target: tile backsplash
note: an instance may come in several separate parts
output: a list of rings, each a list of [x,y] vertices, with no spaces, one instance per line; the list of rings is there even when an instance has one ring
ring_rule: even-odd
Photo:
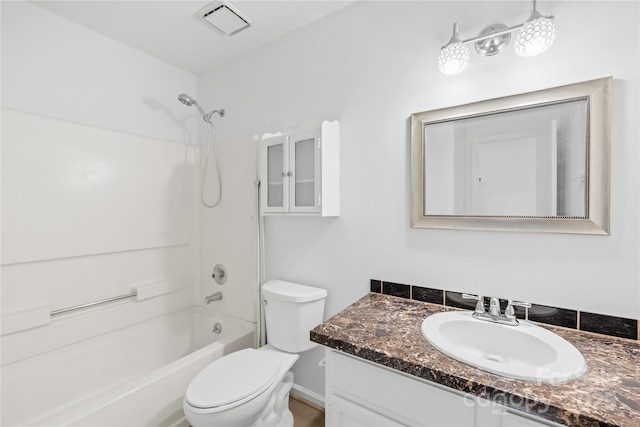
[[[528,315],[529,320],[541,323],[592,332],[629,339],[640,340],[640,333],[638,326],[638,319],[631,319],[592,313],[537,304],[532,303],[532,307],[526,312],[524,308],[516,307],[516,317],[523,319]],[[425,287],[370,279],[370,292],[377,293],[453,307],[472,310],[474,309],[476,301],[462,298],[462,293],[456,291],[436,289]],[[499,300],[503,311],[509,301],[504,299]],[[489,297],[484,297],[485,306],[489,306]]]

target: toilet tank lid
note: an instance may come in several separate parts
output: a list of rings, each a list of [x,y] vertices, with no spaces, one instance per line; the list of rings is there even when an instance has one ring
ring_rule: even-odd
[[[324,289],[308,286],[296,283],[288,282],[280,280],[269,280],[262,287],[263,293],[265,297],[270,297],[277,300],[291,302],[308,302],[326,298],[328,292]]]

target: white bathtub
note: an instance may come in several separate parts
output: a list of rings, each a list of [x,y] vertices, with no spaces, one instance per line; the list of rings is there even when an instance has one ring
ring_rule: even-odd
[[[222,319],[201,307],[191,308],[144,322],[2,367],[1,387],[2,395],[1,426],[21,425],[134,426],[172,426],[187,425],[182,410],[182,397],[191,379],[205,366],[225,354],[254,345],[254,329],[247,324]],[[212,332],[215,323],[220,323],[223,331],[219,334]]]

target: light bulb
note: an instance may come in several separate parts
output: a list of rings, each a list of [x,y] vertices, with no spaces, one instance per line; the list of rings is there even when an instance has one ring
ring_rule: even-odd
[[[461,42],[448,43],[443,49],[442,47],[438,60],[438,66],[440,71],[444,74],[451,75],[456,74],[464,70],[468,65],[470,57],[468,48]]]
[[[469,50],[461,41],[458,36],[458,24],[454,22],[453,29],[453,34],[446,46],[442,47],[438,59],[438,66],[440,71],[444,74],[451,75],[456,74],[464,70],[468,66],[469,60]]]
[[[514,42],[515,51],[517,55],[525,57],[535,56],[547,50],[553,43],[556,37],[556,27],[552,20],[538,14],[538,17],[533,17],[524,23],[522,27],[516,36]]]

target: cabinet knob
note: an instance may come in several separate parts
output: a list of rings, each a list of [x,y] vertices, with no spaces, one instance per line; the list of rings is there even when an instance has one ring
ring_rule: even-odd
[[[288,171],[290,172],[287,172],[287,176],[290,177],[293,175],[292,172]]]
[[[285,176],[291,177],[292,176],[292,172],[288,171],[290,172],[286,172],[282,171],[281,174],[282,177],[286,177]]]

